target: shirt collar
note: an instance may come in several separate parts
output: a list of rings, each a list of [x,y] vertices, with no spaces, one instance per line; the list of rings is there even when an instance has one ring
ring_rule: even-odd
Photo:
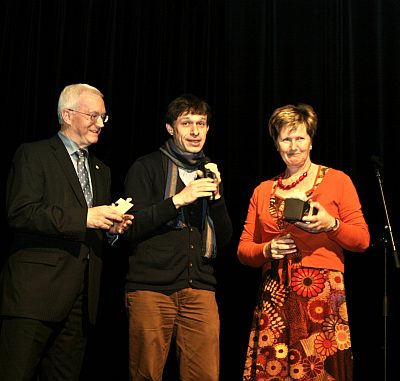
[[[58,135],[62,141],[66,148],[68,153],[72,156],[76,151],[80,149],[78,145],[63,133],[60,131],[58,131]],[[86,155],[88,158],[88,151],[85,147],[84,150],[85,150],[87,155]]]

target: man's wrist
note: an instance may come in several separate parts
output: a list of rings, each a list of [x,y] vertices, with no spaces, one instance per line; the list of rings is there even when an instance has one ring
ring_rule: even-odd
[[[180,202],[179,197],[178,195],[174,195],[172,198],[172,201],[175,206],[176,209],[178,209],[184,205],[182,204],[184,203]]]

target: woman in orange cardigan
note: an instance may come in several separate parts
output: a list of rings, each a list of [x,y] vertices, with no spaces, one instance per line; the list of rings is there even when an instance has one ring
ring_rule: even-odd
[[[368,248],[370,240],[369,230],[364,218],[357,192],[350,178],[341,171],[311,162],[310,153],[317,126],[317,116],[312,107],[305,104],[281,106],[274,111],[269,121],[269,132],[286,166],[285,172],[270,180],[264,181],[255,189],[250,201],[248,212],[238,248],[238,256],[241,263],[255,267],[262,267],[263,277],[250,335],[243,380],[326,380],[352,381],[352,353],[343,276],[344,268],[344,251],[363,252]],[[299,210],[292,208],[289,199],[294,199],[300,206]]]

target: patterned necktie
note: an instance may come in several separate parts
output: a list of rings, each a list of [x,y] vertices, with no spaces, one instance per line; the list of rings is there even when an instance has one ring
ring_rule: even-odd
[[[80,149],[76,152],[77,158],[78,156],[77,163],[77,167],[78,177],[85,197],[88,207],[92,207],[93,199],[90,187],[88,173],[85,165],[85,161],[86,151],[82,149]]]

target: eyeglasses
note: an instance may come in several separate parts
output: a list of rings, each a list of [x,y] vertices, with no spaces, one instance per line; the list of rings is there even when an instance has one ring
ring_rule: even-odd
[[[68,108],[68,110],[74,112],[84,115],[89,116],[91,121],[94,123],[96,123],[99,117],[100,118],[101,118],[103,123],[105,124],[109,120],[109,116],[107,114],[91,113],[86,113],[71,109]]]

